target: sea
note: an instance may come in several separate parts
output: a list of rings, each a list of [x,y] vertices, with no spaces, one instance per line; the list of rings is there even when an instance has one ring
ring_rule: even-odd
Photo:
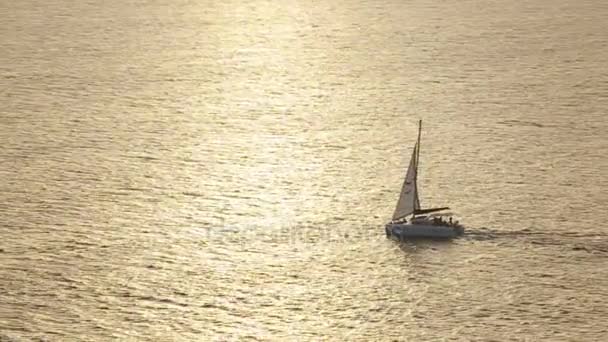
[[[601,0],[287,0],[283,1],[95,0],[0,1],[0,341],[608,341],[608,2]],[[450,206],[453,217],[467,227],[465,236],[449,241],[411,241],[401,243],[385,238],[384,225],[391,220],[421,120],[422,128],[418,185],[422,207]]]

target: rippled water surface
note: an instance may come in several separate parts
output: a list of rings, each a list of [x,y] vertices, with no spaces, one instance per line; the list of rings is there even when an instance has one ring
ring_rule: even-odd
[[[607,341],[608,311],[608,175],[608,6],[601,0],[481,0],[195,1],[177,0],[117,1],[19,0],[0,3],[0,340],[267,340],[488,340]],[[383,225],[392,215],[420,118],[423,122],[420,187],[423,206],[449,205],[468,229],[467,236],[448,243],[424,242],[398,244],[384,237]]]

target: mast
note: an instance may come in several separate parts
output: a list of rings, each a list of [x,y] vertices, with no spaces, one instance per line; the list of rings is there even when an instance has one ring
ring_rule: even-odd
[[[411,158],[407,170],[405,179],[402,186],[400,195],[393,216],[392,222],[396,221],[411,215],[413,220],[417,215],[421,215],[444,210],[449,209],[449,207],[445,207],[422,209],[420,204],[417,181],[418,175],[421,134],[421,119],[419,125],[417,141],[412,152]]]
[[[435,208],[428,212],[428,209],[422,210],[420,204],[417,181],[417,174],[419,166],[420,143],[421,139],[421,119],[419,123],[418,135],[417,140],[411,153],[411,156],[404,181],[402,186],[401,191],[393,216],[393,221],[399,220],[407,216],[412,215],[412,218],[415,218],[417,214],[423,214],[429,212],[436,211]]]
[[[421,129],[421,124],[422,120],[419,120],[419,125],[417,141],[416,145],[415,168],[414,183],[415,191],[414,204],[414,208],[416,208],[416,204],[419,204],[418,183],[417,185],[419,158],[420,147]],[[416,213],[415,209],[412,215],[412,219],[415,218]]]
[[[419,126],[417,142],[416,168],[416,181],[417,179],[418,169],[419,157],[420,147],[421,129],[421,124],[422,120],[419,120]]]

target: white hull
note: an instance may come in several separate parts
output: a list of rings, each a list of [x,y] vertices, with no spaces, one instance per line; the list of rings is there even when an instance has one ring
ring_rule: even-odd
[[[387,237],[392,237],[400,240],[421,238],[438,239],[449,239],[454,238],[464,233],[464,228],[460,227],[427,224],[407,223],[390,223],[385,226]]]

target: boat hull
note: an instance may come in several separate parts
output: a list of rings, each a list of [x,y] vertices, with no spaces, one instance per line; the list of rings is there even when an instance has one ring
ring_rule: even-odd
[[[459,236],[464,233],[464,229],[461,227],[447,226],[439,225],[408,223],[403,224],[389,223],[385,227],[387,237],[399,240],[416,239],[451,239]]]

